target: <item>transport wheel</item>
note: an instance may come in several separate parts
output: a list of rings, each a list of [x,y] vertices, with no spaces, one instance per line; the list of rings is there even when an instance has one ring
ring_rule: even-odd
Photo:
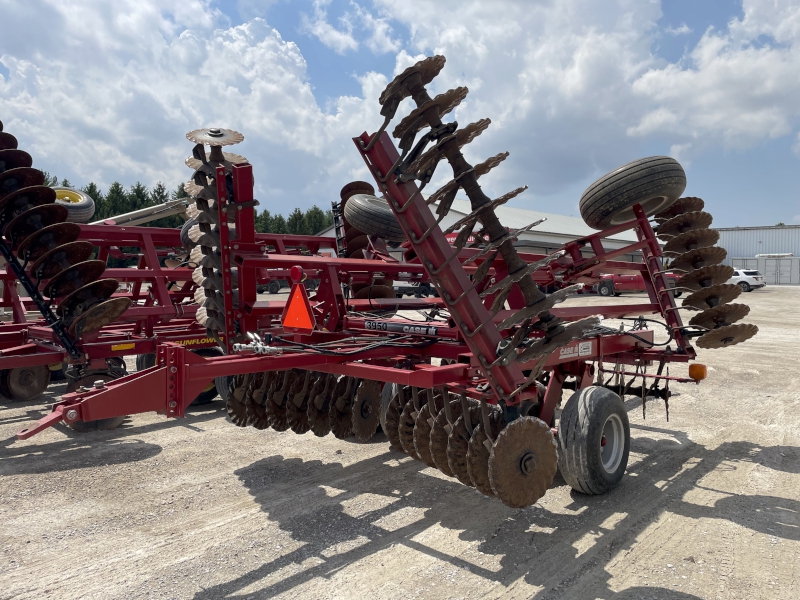
[[[181,228],[180,233],[180,240],[183,247],[187,252],[191,252],[192,249],[197,246],[197,242],[193,241],[189,236],[189,230],[198,223],[197,222],[196,218],[190,218],[185,221]]]
[[[210,403],[218,394],[218,388],[216,384],[216,380],[213,380],[195,399],[190,405],[200,405]],[[155,366],[155,362],[156,358],[155,354],[144,354],[136,356],[135,362],[137,371],[141,371]],[[215,356],[219,356],[223,354],[220,348],[203,348],[192,351],[198,355],[206,357]]]
[[[628,222],[636,218],[632,207],[640,203],[646,215],[650,216],[665,210],[678,200],[686,185],[685,171],[675,159],[663,155],[639,159],[622,166],[600,178],[587,188],[583,194],[579,203],[581,215],[586,224],[595,229],[601,230],[611,226]]]
[[[15,401],[26,401],[31,400],[42,394],[50,383],[50,371],[47,365],[40,365],[38,366],[17,368],[3,371],[0,374],[2,381],[0,381],[0,392],[9,399]]]
[[[120,416],[86,422],[82,421],[76,421],[65,424],[72,430],[81,433],[86,433],[94,431],[107,430],[115,429],[121,425],[127,417],[125,416]],[[108,373],[93,373],[85,376],[77,380],[71,380],[66,388],[65,393],[70,393],[75,391],[81,387],[93,387],[95,382],[101,380],[105,382],[112,381],[117,378]]]
[[[275,281],[272,281],[268,286],[267,291],[271,294],[276,294],[280,292],[281,287],[279,283]]]
[[[559,468],[566,482],[576,491],[587,494],[602,494],[608,492],[620,482],[626,469],[630,448],[630,431],[628,417],[622,400],[616,393],[601,387],[591,386],[574,393],[566,403],[561,415],[558,436]]]
[[[402,242],[406,240],[406,236],[396,219],[394,214],[386,201],[368,194],[357,194],[350,197],[345,205],[344,214],[349,223],[358,230],[366,234],[380,237],[388,241]]]
[[[53,187],[56,194],[56,204],[66,207],[68,211],[67,222],[80,223],[88,223],[94,215],[95,211],[95,204],[93,199],[87,194],[79,190],[63,187]]]
[[[598,288],[598,293],[602,296],[606,296],[606,297],[610,296],[614,294],[613,286],[609,283],[606,282],[601,284]]]
[[[740,288],[741,288],[743,292],[749,292],[752,290],[751,289],[750,285],[746,282],[739,282],[738,284]]]

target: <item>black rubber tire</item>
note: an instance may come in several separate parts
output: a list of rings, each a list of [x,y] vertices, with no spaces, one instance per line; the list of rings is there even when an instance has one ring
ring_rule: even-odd
[[[618,395],[608,389],[596,386],[590,386],[577,391],[572,395],[565,405],[561,415],[558,433],[558,455],[559,469],[566,482],[575,490],[582,493],[596,495],[608,492],[618,484],[623,476],[627,465],[630,449],[630,430],[628,418],[623,401]],[[616,442],[623,442],[622,453],[617,465],[610,471],[604,467],[602,459],[602,442],[605,426],[614,415],[617,420],[617,424],[621,426],[623,439]]]
[[[190,239],[189,234],[189,229],[198,223],[195,218],[189,218],[182,226],[180,232],[180,240],[183,247],[187,253],[193,249],[198,245]]]
[[[80,223],[87,223],[91,220],[95,213],[95,203],[92,197],[82,191],[65,187],[53,187],[57,195],[56,204],[63,206],[68,210],[67,222]]]
[[[406,236],[396,219],[394,214],[386,201],[380,198],[365,194],[358,194],[351,197],[345,205],[344,213],[350,224],[357,229],[369,235],[374,235],[389,241],[402,242],[406,240]]]
[[[751,287],[750,286],[747,282],[739,282],[738,284],[740,288],[741,288],[743,292],[748,292],[752,291]]]
[[[278,294],[281,288],[280,284],[276,281],[271,281],[273,282],[270,282],[267,288],[268,293],[273,294]]]
[[[682,194],[686,186],[686,175],[680,164],[674,158],[663,156],[655,156],[640,159],[624,165],[600,178],[587,188],[580,199],[579,208],[583,219],[588,226],[600,230],[636,219],[632,207],[640,203],[646,215],[651,216],[671,206]]]
[[[612,283],[608,282],[602,282],[598,287],[598,294],[602,296],[610,297],[610,296],[614,295],[614,287]]]
[[[217,385],[201,392],[191,404],[195,406],[209,403],[215,399],[218,395]],[[136,370],[139,371],[155,366],[155,362],[156,358],[155,354],[144,354],[137,355],[135,360]],[[192,351],[200,356],[219,356],[223,354],[220,348],[203,348]]]
[[[317,280],[308,279],[304,281],[304,285],[307,291],[309,292],[313,292],[317,289],[318,285],[318,284]]]

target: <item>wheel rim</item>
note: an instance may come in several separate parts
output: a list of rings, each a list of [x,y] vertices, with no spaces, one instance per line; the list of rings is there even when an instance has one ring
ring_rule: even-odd
[[[607,473],[612,474],[616,472],[621,462],[624,451],[624,428],[620,416],[613,414],[608,417],[603,427],[603,434],[601,438],[600,447],[601,462],[604,469]]]
[[[77,192],[70,190],[62,189],[56,190],[56,196],[57,200],[63,203],[80,203],[82,200],[81,196]]]
[[[743,291],[747,291],[748,285],[745,283],[740,283],[739,285],[742,289]]]

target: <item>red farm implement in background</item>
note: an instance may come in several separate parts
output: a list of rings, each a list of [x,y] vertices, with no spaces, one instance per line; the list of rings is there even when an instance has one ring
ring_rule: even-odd
[[[747,306],[731,303],[741,290],[723,283],[730,277],[701,199],[679,198],[686,184],[682,167],[669,157],[652,157],[632,162],[599,179],[581,198],[581,215],[598,233],[573,241],[551,255],[522,254],[513,245],[521,230],[508,230],[499,223],[493,209],[525,190],[520,188],[493,200],[485,195],[477,181],[508,156],[503,153],[473,167],[460,150],[490,125],[487,119],[462,127],[441,121],[468,93],[462,87],[431,98],[425,88],[444,66],[444,57],[431,57],[412,66],[391,82],[380,98],[384,123],[376,133],[353,139],[383,199],[364,181],[346,185],[336,210],[336,257],[274,251],[283,238],[262,239],[254,233],[253,167],[221,148],[242,141],[241,133],[223,129],[201,129],[186,135],[194,143],[192,184],[187,187],[198,208],[190,261],[198,265],[192,277],[198,286],[196,317],[226,355],[201,358],[177,343],[159,344],[153,368],[64,396],[48,416],[18,434],[23,439],[55,423],[91,422],[147,410],[179,418],[211,377],[230,377],[227,411],[234,425],[369,440],[381,426],[393,447],[515,508],[531,505],[546,492],[558,467],[567,482],[582,493],[601,494],[618,484],[626,469],[630,440],[627,413],[620,397],[629,394],[669,401],[669,382],[698,382],[706,376],[703,365],[690,364],[688,377],[669,376],[667,364],[693,362],[698,348],[719,348],[744,341],[756,333],[755,326],[733,324],[747,314]],[[583,306],[557,306],[584,285],[596,283],[599,273],[642,273],[649,300],[643,304],[601,305],[589,296]],[[289,271],[293,283],[288,300],[264,301],[256,296],[260,276]],[[395,280],[430,283],[439,297],[395,298],[388,283]],[[460,189],[471,199],[473,211],[445,232],[439,225]],[[453,179],[427,198],[421,193],[443,160],[453,168]],[[670,272],[682,273],[678,286],[691,292],[678,307],[665,278],[664,255],[671,257]],[[402,100],[410,96],[416,108],[393,128],[399,151],[386,131]],[[604,248],[604,238],[632,229],[638,241],[613,251]],[[627,328],[603,326],[602,318],[629,319]],[[404,260],[394,259],[388,247],[402,242]],[[309,297],[302,280],[320,280],[315,293]],[[564,389],[573,391],[557,419]],[[641,264],[618,260],[639,252]],[[696,313],[684,324],[682,310]]]

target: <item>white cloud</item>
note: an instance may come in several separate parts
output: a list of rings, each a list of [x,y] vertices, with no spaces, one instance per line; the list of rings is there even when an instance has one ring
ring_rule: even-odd
[[[314,0],[314,11],[313,18],[304,13],[301,14],[302,30],[318,38],[322,43],[336,52],[342,54],[349,50],[356,50],[359,44],[352,35],[353,27],[346,15],[340,21],[344,30],[335,29],[328,21],[325,7],[330,4],[331,0]]]
[[[392,38],[393,30],[387,18],[380,17],[376,17],[371,13],[363,8],[355,2],[351,1],[351,5],[356,16],[364,28],[370,32],[370,36],[365,41],[366,46],[375,54],[382,54],[392,52],[397,52],[401,47],[401,40]]]
[[[684,35],[692,32],[692,29],[687,26],[686,23],[682,23],[679,27],[667,27],[663,31],[669,35],[675,36]]]

